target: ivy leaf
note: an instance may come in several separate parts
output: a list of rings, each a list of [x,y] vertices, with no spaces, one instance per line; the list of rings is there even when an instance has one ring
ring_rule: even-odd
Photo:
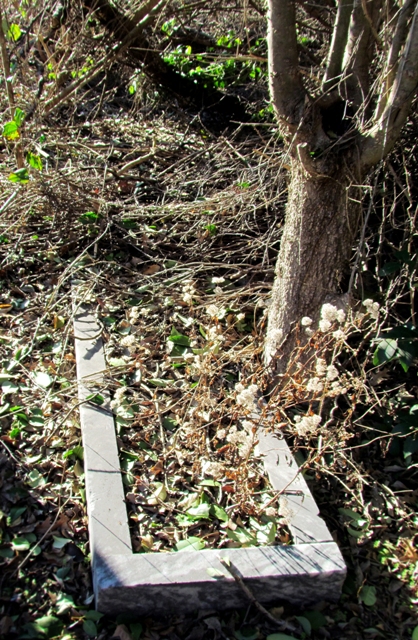
[[[186,511],[187,515],[192,517],[193,520],[206,519],[210,519],[211,505],[207,503],[202,503],[196,507],[192,507]]]
[[[371,607],[375,605],[377,601],[376,593],[376,589],[374,586],[370,586],[364,585],[359,594],[359,599],[367,606]]]
[[[12,23],[9,27],[7,34],[8,38],[13,41],[16,42],[21,38],[22,32],[18,24]]]
[[[17,170],[17,171],[12,173],[8,176],[8,180],[12,182],[21,184],[25,184],[29,182],[29,176],[28,171],[26,168],[22,168]]]
[[[168,338],[168,340],[178,345],[188,347],[190,346],[190,339],[186,336],[180,333],[173,327],[170,335]]]
[[[11,122],[6,123],[3,128],[2,134],[6,139],[11,141],[14,140],[18,139],[20,136],[19,128],[15,121],[11,121]]]
[[[83,623],[83,629],[86,634],[91,637],[95,637],[97,634],[97,627],[94,621],[89,619],[85,619]]]
[[[40,387],[46,389],[53,383],[53,380],[49,374],[45,372],[38,372],[34,377],[34,382]]]
[[[60,593],[57,598],[55,606],[57,610],[57,615],[61,615],[65,613],[75,606],[75,604],[72,596],[64,593]]]
[[[205,544],[203,540],[197,537],[192,536],[184,540],[179,541],[174,547],[175,551],[179,552],[182,551],[197,551],[205,548]]]
[[[43,166],[41,158],[39,155],[36,155],[31,152],[27,152],[26,159],[29,165],[33,168],[40,171],[43,169]]]

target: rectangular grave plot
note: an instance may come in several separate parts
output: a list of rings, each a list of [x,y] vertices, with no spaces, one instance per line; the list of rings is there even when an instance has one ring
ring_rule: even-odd
[[[315,502],[285,442],[260,428],[258,435],[258,452],[263,458],[273,489],[283,491],[289,525],[294,541],[294,545],[161,553],[133,554],[122,482],[113,416],[109,406],[109,396],[103,388],[103,378],[106,367],[99,325],[87,308],[79,308],[75,314],[74,327],[80,406],[80,417],[83,439],[86,488],[94,590],[98,610],[111,615],[126,612],[138,615],[162,614],[172,612],[189,613],[196,610],[234,608],[248,604],[246,597],[237,583],[220,562],[219,556],[227,556],[261,603],[270,604],[285,601],[301,605],[313,604],[321,600],[337,601],[347,571],[339,549],[319,515]],[[97,392],[105,400],[100,406],[90,400]]]

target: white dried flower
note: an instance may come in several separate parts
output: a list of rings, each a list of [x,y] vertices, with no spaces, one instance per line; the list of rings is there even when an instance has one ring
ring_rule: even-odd
[[[227,434],[226,429],[218,429],[216,433],[217,438],[221,440],[225,439],[225,438]]]
[[[258,388],[257,385],[253,384],[246,388],[239,382],[235,387],[235,388],[238,393],[236,397],[236,404],[240,405],[249,410],[254,410],[256,403],[256,396],[258,392]]]
[[[332,322],[326,319],[322,319],[319,323],[319,328],[322,333],[326,333],[332,326]]]
[[[189,352],[183,355],[184,362],[193,362],[195,358],[195,355],[191,352]]]
[[[232,426],[226,438],[227,442],[234,445],[238,447],[241,455],[245,457],[249,454],[253,445],[253,437],[245,431],[238,431],[235,425]]]
[[[322,319],[327,320],[332,323],[332,322],[336,320],[338,311],[337,307],[331,304],[327,303],[325,303],[321,308],[321,317]]]
[[[226,281],[224,277],[212,277],[212,283],[215,284],[220,284]]]
[[[313,321],[311,317],[306,316],[301,319],[301,325],[305,327],[309,327],[312,323]]]
[[[346,318],[346,316],[345,312],[341,309],[337,310],[336,319],[339,323],[344,323]]]
[[[206,313],[212,318],[218,318],[219,312],[219,308],[215,305],[212,304],[207,306],[206,309]]]
[[[370,299],[366,299],[363,303],[363,304],[366,308],[369,315],[374,319],[378,319],[380,304]]]
[[[130,347],[135,345],[136,343],[136,339],[134,335],[130,334],[125,336],[121,339],[120,344],[124,347]]]
[[[218,462],[208,461],[204,461],[202,464],[202,474],[211,476],[216,479],[221,479],[224,474],[224,468],[222,464]]]
[[[345,339],[345,333],[341,329],[337,329],[339,330],[334,331],[332,335],[337,340],[341,340]]]
[[[182,290],[183,295],[182,296],[183,301],[187,304],[192,304],[193,300],[193,296],[196,292],[196,290],[191,280],[186,280],[183,285]]]
[[[121,340],[121,345],[126,348],[128,348],[130,354],[132,355],[136,350],[137,345],[136,338],[134,335],[130,334],[126,336],[124,336]]]
[[[267,517],[273,518],[277,516],[277,512],[276,508],[270,506],[265,509],[265,512],[264,512]]]
[[[218,325],[210,326],[206,333],[207,339],[212,342],[216,342],[220,343],[220,342],[224,341],[224,337],[222,334],[222,327]]]
[[[317,358],[315,368],[318,377],[323,377],[326,375],[327,369],[327,364],[325,359],[321,358]]]
[[[339,376],[339,372],[337,368],[333,365],[332,364],[327,367],[326,376],[326,377],[328,381],[332,381],[338,378]]]
[[[305,436],[306,434],[311,433],[318,427],[321,422],[321,416],[313,414],[315,415],[305,416],[298,422],[295,425],[297,433],[301,436]]]
[[[215,295],[221,295],[223,292],[222,288],[218,286],[214,288],[214,291]]]
[[[244,320],[245,318],[245,313],[244,313],[241,312],[237,314],[236,318],[238,322],[240,322]]]
[[[126,387],[120,387],[114,392],[114,397],[110,404],[112,410],[116,410],[123,403],[124,399],[124,395],[126,391]]]
[[[308,381],[307,386],[307,391],[309,391],[315,393],[319,393],[323,390],[324,386],[322,381],[317,377],[313,377]]]
[[[139,306],[135,306],[131,308],[129,312],[129,321],[132,323],[134,323],[139,319],[140,315],[140,308]]]

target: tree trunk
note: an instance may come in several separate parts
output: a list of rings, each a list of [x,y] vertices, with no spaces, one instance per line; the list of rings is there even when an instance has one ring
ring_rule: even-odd
[[[350,257],[360,218],[359,196],[356,188],[349,186],[352,182],[359,184],[347,167],[341,164],[329,175],[313,174],[307,165],[308,159],[304,159],[300,148],[298,156],[292,159],[291,176],[285,222],[272,293],[265,347],[265,359],[276,375],[284,372],[291,352],[295,346],[295,328],[303,316],[308,316],[317,321],[321,305],[330,298],[340,294],[339,284]]]

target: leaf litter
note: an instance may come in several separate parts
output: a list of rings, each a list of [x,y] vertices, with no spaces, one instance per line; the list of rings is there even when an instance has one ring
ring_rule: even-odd
[[[47,158],[43,172],[34,166],[17,173],[11,147],[2,145],[0,244],[0,351],[1,355],[0,454],[0,635],[7,638],[107,638],[117,634],[132,638],[241,638],[284,637],[254,610],[167,620],[108,620],[93,609],[72,332],[71,283],[83,286],[83,300],[94,305],[103,324],[109,367],[108,386],[122,402],[117,413],[121,456],[135,549],[144,552],[143,540],[160,550],[207,545],[211,533],[223,547],[235,542],[220,515],[257,538],[253,510],[259,514],[269,491],[256,456],[246,465],[245,446],[252,431],[242,423],[255,421],[236,402],[251,402],[246,390],[255,384],[262,389],[261,351],[266,319],[264,313],[280,239],[286,183],[280,140],[274,124],[240,127],[216,139],[196,120],[174,107],[168,115],[149,96],[143,109],[118,102],[111,86],[102,102],[95,88],[48,117],[48,130],[39,137],[39,119],[26,122],[25,137],[38,141]],[[366,294],[377,323],[353,323],[343,349],[338,347],[334,361],[347,392],[326,396],[315,363],[293,372],[269,401],[276,427],[285,430],[322,511],[344,554],[349,570],[340,602],[302,611],[277,605],[269,611],[279,620],[291,620],[298,630],[290,636],[362,638],[417,637],[416,466],[416,365],[413,359],[414,328],[407,324],[412,291],[416,286],[412,241],[414,181],[398,192],[403,176],[416,176],[416,148],[410,145],[418,124],[413,118],[410,131],[384,167],[384,201],[373,201],[362,257],[364,270],[356,276],[357,291]],[[122,177],[117,172],[154,143],[157,150],[140,168]],[[327,337],[315,333],[311,343],[327,353]],[[170,450],[177,439],[185,456],[181,463]],[[160,538],[166,518],[170,519],[172,538]],[[220,437],[234,427],[235,443]],[[191,397],[187,408],[176,400],[184,395]],[[180,500],[196,497],[195,502],[178,508]],[[201,518],[181,526],[176,518]],[[275,537],[283,536],[286,527],[281,523]],[[221,477],[209,474],[216,463]],[[236,477],[225,477],[228,464]],[[1,95],[2,114],[8,108]],[[408,261],[401,256],[407,244]],[[138,320],[129,316],[137,307]],[[181,475],[178,485],[168,482]],[[100,393],[90,400],[100,403]]]

